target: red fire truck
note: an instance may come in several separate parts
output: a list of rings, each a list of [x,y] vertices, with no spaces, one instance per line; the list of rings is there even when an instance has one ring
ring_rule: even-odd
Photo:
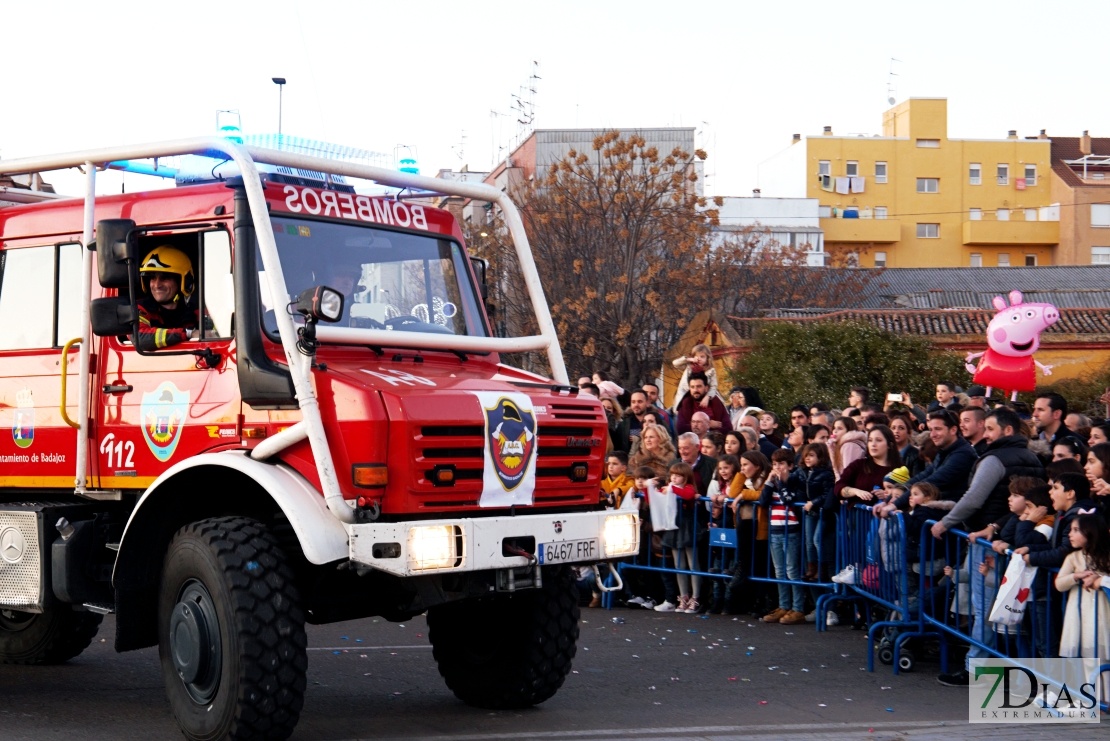
[[[434,658],[449,688],[466,703],[489,708],[527,707],[552,697],[569,671],[578,635],[577,593],[570,565],[598,563],[638,552],[638,518],[598,506],[606,423],[599,403],[568,384],[560,349],[518,213],[498,189],[246,146],[223,139],[201,139],[0,162],[0,175],[84,168],[86,197],[0,207],[0,617],[0,662],[41,664],[65,661],[88,647],[104,614],[114,614],[118,652],[157,645],[171,707],[187,738],[286,738],[299,720],[306,680],[306,624],[376,616],[401,621],[426,612]],[[496,338],[485,311],[485,273],[466,251],[459,226],[449,213],[401,196],[373,197],[356,192],[351,179],[488,201],[500,209],[513,238],[539,331],[534,337]],[[125,195],[96,196],[96,171],[128,162],[165,162],[171,156],[210,157],[206,181]],[[143,342],[149,265],[170,266],[196,327],[183,342]],[[502,365],[500,352],[546,351],[554,380]]]

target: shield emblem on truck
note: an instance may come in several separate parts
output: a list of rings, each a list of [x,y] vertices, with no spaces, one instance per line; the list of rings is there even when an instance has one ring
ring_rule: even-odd
[[[143,437],[152,453],[159,461],[165,462],[171,458],[179,442],[190,399],[190,392],[180,390],[171,382],[167,381],[160,384],[154,391],[143,393],[140,410]]]
[[[473,392],[478,396],[484,418],[485,437],[484,452],[483,492],[478,505],[484,507],[522,505],[531,505],[535,483],[535,462],[538,444],[536,419],[529,397],[520,393]]]

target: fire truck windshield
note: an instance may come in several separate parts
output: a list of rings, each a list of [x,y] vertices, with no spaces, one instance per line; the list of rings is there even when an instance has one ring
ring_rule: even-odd
[[[463,336],[487,336],[487,332],[468,267],[468,259],[460,243],[438,236],[391,231],[353,224],[275,217],[272,224],[289,296],[294,297],[309,286],[326,285],[344,295],[343,315],[335,326],[453,334]],[[273,305],[259,261],[264,323],[267,331],[276,338],[276,323],[272,311],[287,309]]]

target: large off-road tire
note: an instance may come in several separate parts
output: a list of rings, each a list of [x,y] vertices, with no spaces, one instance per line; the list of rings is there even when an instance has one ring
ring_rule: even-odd
[[[68,605],[60,604],[49,607],[42,613],[29,613],[4,609],[0,610],[0,664],[54,664],[64,662],[78,655],[89,646],[96,634],[102,619],[102,615],[73,609]]]
[[[176,533],[165,556],[158,608],[160,658],[170,704],[185,737],[198,741],[221,739],[284,739],[292,733],[302,708],[307,664],[304,619],[292,573],[277,542],[257,520],[225,516],[188,524]]]
[[[524,708],[543,702],[555,694],[570,671],[579,632],[579,611],[576,587],[571,571],[567,566],[543,571],[543,588],[524,590],[513,594],[470,599],[431,608],[428,614],[429,634],[439,671],[456,697],[471,705],[491,709]]]

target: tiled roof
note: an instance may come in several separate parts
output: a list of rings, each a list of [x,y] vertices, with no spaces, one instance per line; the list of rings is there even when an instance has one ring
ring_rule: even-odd
[[[895,333],[945,337],[984,335],[988,325],[995,312],[990,310],[842,310],[829,313],[803,316],[762,317],[758,318],[728,317],[729,321],[742,338],[751,339],[761,326],[775,322],[809,323],[814,322],[864,322]],[[1110,310],[1082,308],[1061,309],[1061,319],[1045,331],[1046,341],[1051,341],[1053,336],[1066,341],[1066,335],[1110,335]]]
[[[861,272],[865,277],[865,283],[858,292],[853,292],[851,303],[843,299],[841,309],[931,308],[936,309],[977,307],[989,310],[992,298],[1016,289],[1022,291],[1030,302],[1049,302],[1060,308],[1110,307],[1110,266],[1070,266],[954,268],[902,268],[866,269],[812,268],[824,272],[825,281],[832,286],[850,276],[858,282]],[[793,310],[807,310],[810,306],[786,304],[777,308]],[[822,291],[819,284],[814,292],[843,295],[843,291]]]
[[[1072,160],[1082,158],[1083,154],[1080,150],[1080,137],[1051,137],[1051,161],[1053,171],[1060,177],[1063,182],[1072,187],[1110,187],[1110,181],[1103,184],[1085,182],[1062,160]],[[1091,138],[1091,145],[1092,153],[1098,155],[1110,155],[1110,138]]]

